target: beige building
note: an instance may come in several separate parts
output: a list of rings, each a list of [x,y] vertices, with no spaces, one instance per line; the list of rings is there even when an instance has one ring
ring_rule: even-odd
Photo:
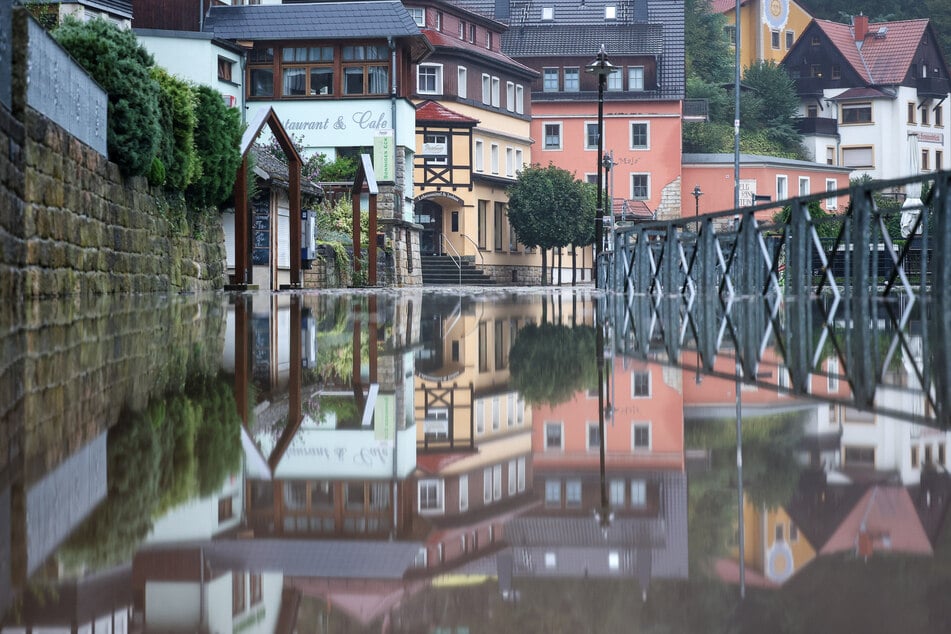
[[[771,61],[779,64],[793,46],[813,18],[805,9],[793,0],[740,0],[740,48],[741,68],[749,67],[754,61]],[[726,29],[731,45],[736,43],[736,0],[712,0],[710,6],[712,12],[724,15],[727,23]]]

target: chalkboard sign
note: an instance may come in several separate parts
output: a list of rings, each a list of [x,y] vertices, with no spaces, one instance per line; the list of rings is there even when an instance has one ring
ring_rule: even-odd
[[[252,264],[256,266],[265,266],[270,264],[270,190],[261,190],[254,198],[252,202]]]

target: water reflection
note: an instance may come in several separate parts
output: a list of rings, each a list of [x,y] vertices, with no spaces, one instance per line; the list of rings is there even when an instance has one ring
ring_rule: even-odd
[[[95,301],[79,305],[41,304],[4,316],[3,439],[0,587],[3,632],[307,631],[394,632],[721,630],[757,631],[780,622],[787,631],[851,630],[858,621],[871,631],[947,631],[951,615],[944,598],[951,587],[944,521],[951,485],[947,472],[948,431],[921,423],[948,411],[940,370],[944,340],[928,339],[927,310],[881,323],[865,367],[856,367],[853,323],[828,304],[809,306],[806,317],[790,308],[728,306],[677,322],[656,306],[619,308],[606,298],[583,291],[462,294],[388,293],[267,294]],[[742,471],[737,468],[737,421],[742,427]]]

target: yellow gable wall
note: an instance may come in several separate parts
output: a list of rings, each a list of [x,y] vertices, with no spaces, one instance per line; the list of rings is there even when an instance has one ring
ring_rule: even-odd
[[[747,498],[744,502],[744,560],[747,566],[763,574],[768,576],[766,555],[776,540],[777,526],[782,526],[783,538],[792,551],[794,564],[794,574],[816,557],[816,550],[800,531],[794,541],[791,537],[790,528],[793,523],[787,512],[782,507],[771,510],[754,506]],[[734,549],[734,556],[738,556],[738,552]]]
[[[771,60],[778,64],[785,56],[789,49],[786,44],[786,31],[792,31],[794,44],[813,18],[803,8],[792,0],[775,0],[780,3],[784,1],[788,3],[788,12],[786,21],[779,32],[779,49],[774,49],[771,44],[771,26],[764,22],[764,2],[768,11],[774,0],[751,0],[741,6],[740,56],[742,69],[750,66],[755,60]],[[724,13],[728,25],[735,25],[735,9],[731,9]]]

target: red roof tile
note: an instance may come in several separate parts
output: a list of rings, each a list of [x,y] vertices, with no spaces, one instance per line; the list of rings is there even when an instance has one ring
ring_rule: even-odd
[[[532,76],[537,76],[539,73],[533,69],[518,62],[501,52],[489,49],[448,34],[430,29],[421,29],[422,33],[434,47],[439,47],[463,50],[515,68]],[[495,40],[501,36],[496,33]]]
[[[710,5],[711,13],[716,14],[722,14],[735,9],[736,4],[735,0],[711,0]],[[741,0],[741,7],[748,4],[748,0]]]
[[[890,550],[895,552],[933,554],[932,546],[922,526],[914,504],[905,488],[898,486],[874,486],[867,491],[863,497],[821,549],[821,554],[861,550],[863,555],[868,555],[875,550]]]
[[[921,41],[928,23],[927,19],[869,23],[868,32],[860,46],[855,42],[853,26],[824,20],[815,20],[816,24],[829,38],[832,43],[867,83],[881,85],[898,84],[903,81],[911,65],[916,50]]]
[[[474,125],[478,124],[479,120],[458,113],[447,108],[436,101],[427,100],[416,105],[416,118],[417,122],[431,122],[450,123]]]

